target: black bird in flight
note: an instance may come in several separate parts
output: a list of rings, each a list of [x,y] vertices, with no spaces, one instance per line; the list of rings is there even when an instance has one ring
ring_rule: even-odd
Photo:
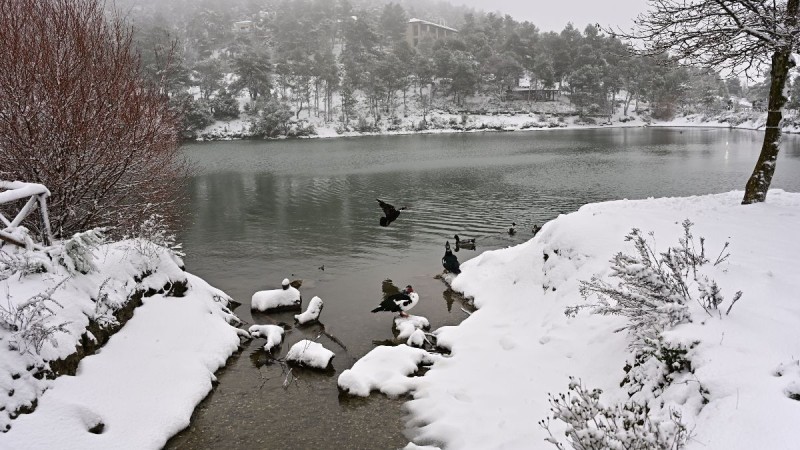
[[[380,225],[386,227],[394,221],[399,217],[401,211],[406,209],[406,207],[402,207],[398,209],[392,205],[385,202],[379,199],[376,199],[378,202],[384,213],[384,217],[380,217]]]

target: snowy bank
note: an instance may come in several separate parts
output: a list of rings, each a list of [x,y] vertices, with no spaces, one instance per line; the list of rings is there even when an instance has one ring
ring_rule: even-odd
[[[35,272],[28,271],[25,261],[36,260],[30,252],[14,262],[12,253],[4,253],[5,262],[12,261],[16,272],[0,280],[0,290],[8,296],[7,310],[21,311],[40,293],[49,293],[49,298],[35,302],[53,312],[36,315],[45,328],[56,326],[59,330],[41,341],[38,350],[22,332],[23,324],[16,330],[0,326],[0,381],[1,423],[8,431],[0,436],[0,448],[131,448],[142,449],[162,447],[170,437],[187,426],[194,408],[211,390],[215,372],[239,346],[239,332],[231,323],[239,322],[227,307],[229,297],[197,277],[182,271],[179,260],[165,249],[141,240],[130,240],[100,246],[92,252],[95,269],[84,274],[45,259]]]
[[[693,127],[706,128],[726,128],[764,131],[766,127],[767,113],[747,109],[735,111],[733,110],[707,114],[697,113],[679,116],[667,121],[654,121],[651,126],[666,127],[674,127],[689,128]],[[790,112],[784,112],[784,119],[781,127],[783,132],[788,133],[800,133],[800,118],[795,110]]]
[[[796,426],[800,421],[799,383],[800,331],[800,275],[800,243],[795,236],[800,227],[800,194],[772,190],[765,204],[741,206],[742,192],[694,197],[620,201],[586,205],[573,214],[563,215],[545,225],[535,238],[515,247],[487,252],[460,265],[463,273],[453,280],[453,288],[473,298],[478,309],[459,326],[437,329],[438,344],[451,348],[451,356],[437,360],[424,377],[415,378],[414,397],[407,405],[412,415],[413,444],[462,449],[528,448],[556,448],[544,440],[551,435],[536,423],[553,415],[548,395],[566,392],[572,375],[589,389],[602,388],[601,404],[610,405],[629,402],[628,387],[619,386],[627,374],[644,374],[645,390],[630,393],[658,409],[678,411],[691,436],[685,447],[691,449],[796,448]],[[580,280],[612,279],[609,261],[616,253],[634,254],[634,247],[623,239],[635,227],[640,229],[659,253],[676,244],[683,233],[681,222],[688,218],[696,224],[691,228],[696,240],[704,236],[708,257],[713,263],[725,242],[730,242],[729,257],[719,264],[704,266],[719,285],[726,302],[708,315],[698,303],[687,304],[691,321],[664,330],[665,343],[684,346],[691,370],[680,367],[664,378],[656,371],[625,369],[626,364],[634,365],[630,334],[616,331],[630,324],[625,317],[596,315],[585,310],[572,317],[565,316],[565,308],[597,301],[581,297]],[[564,422],[551,420],[552,435],[564,444]],[[724,314],[739,289],[744,293],[728,314]]]

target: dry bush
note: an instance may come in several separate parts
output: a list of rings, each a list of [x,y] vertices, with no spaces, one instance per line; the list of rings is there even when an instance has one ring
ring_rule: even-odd
[[[3,69],[0,86],[0,177],[44,184],[51,190],[50,217],[54,234],[61,238],[93,227],[110,226],[123,232],[155,212],[173,218],[177,217],[176,207],[183,195],[181,180],[187,175],[187,164],[180,155],[177,126],[178,118],[157,86],[141,81],[139,56],[132,48],[132,30],[116,16],[108,17],[102,2],[97,0],[0,0],[0,56]],[[28,223],[31,229],[40,224]]]

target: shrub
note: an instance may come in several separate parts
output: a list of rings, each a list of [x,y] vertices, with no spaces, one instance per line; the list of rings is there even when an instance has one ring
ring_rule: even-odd
[[[210,100],[209,105],[213,112],[213,117],[218,120],[230,120],[239,118],[240,113],[238,101],[229,93],[222,88],[215,98]]]
[[[638,450],[677,450],[683,448],[689,436],[686,426],[682,423],[680,414],[676,411],[670,411],[669,417],[663,420],[654,417],[648,407],[633,401],[622,404],[605,405],[600,402],[602,391],[598,389],[588,390],[580,382],[571,377],[567,394],[562,393],[549,399],[554,419],[562,421],[568,425],[565,434],[567,443],[573,448],[579,450],[600,450],[615,449]],[[550,418],[539,422],[540,426],[546,430],[550,436],[544,440],[563,450],[565,446],[550,431]]]
[[[611,260],[612,276],[621,280],[615,285],[595,277],[588,281],[582,281],[580,290],[585,299],[597,294],[598,303],[593,305],[581,305],[567,308],[566,314],[570,315],[587,306],[595,314],[625,316],[630,323],[625,327],[634,338],[632,345],[637,348],[647,341],[652,342],[658,341],[661,332],[665,329],[690,320],[687,304],[693,299],[703,306],[710,315],[710,309],[716,309],[724,300],[716,283],[705,276],[698,274],[698,270],[710,261],[706,258],[704,245],[705,239],[701,237],[698,246],[691,233],[692,223],[687,219],[682,224],[684,232],[677,246],[658,254],[639,229],[633,229],[624,239],[633,243],[636,250],[634,255],[618,253]],[[696,283],[701,294],[699,298],[694,299],[689,289],[692,282]],[[724,253],[728,246],[726,242],[714,265],[723,262],[729,255]],[[737,292],[733,301],[739,300],[742,292]]]
[[[275,99],[270,100],[256,107],[260,106],[260,110],[257,117],[252,123],[251,129],[254,136],[269,138],[276,137],[282,134],[287,135],[289,131],[289,123],[293,115],[290,107],[286,104]]]
[[[170,107],[163,87],[142,81],[139,58],[132,48],[132,29],[119,17],[109,18],[102,0],[0,0],[0,52],[3,56],[3,81],[0,85],[0,165],[6,177],[45,184],[52,192],[49,208],[52,229],[57,237],[100,226],[125,226],[156,210],[163,211],[171,219],[177,219],[181,213],[173,206],[181,204],[183,192],[180,187],[188,169],[179,149],[179,113]]]
[[[0,326],[12,332],[9,342],[10,346],[21,353],[40,353],[44,344],[49,342],[56,348],[59,342],[54,338],[57,333],[66,332],[66,327],[69,322],[53,323],[54,314],[50,304],[60,307],[62,306],[52,299],[52,294],[67,280],[67,277],[54,286],[41,293],[37,294],[25,301],[17,305],[10,304],[6,307],[0,305]]]

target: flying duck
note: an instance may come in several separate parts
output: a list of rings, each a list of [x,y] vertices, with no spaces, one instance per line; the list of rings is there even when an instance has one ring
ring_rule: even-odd
[[[385,202],[379,199],[376,199],[378,202],[384,213],[384,217],[380,217],[380,225],[386,227],[394,221],[399,217],[401,211],[406,209],[406,207],[402,207],[398,209],[392,205]]]
[[[442,264],[445,270],[450,273],[459,274],[460,272],[460,265],[456,256],[452,252],[450,246],[449,241],[447,241],[445,247],[446,251],[442,259]]]
[[[470,239],[460,239],[458,235],[454,235],[455,243],[455,248],[457,252],[459,248],[463,248],[469,250],[475,250],[476,246],[475,240],[474,238]]]
[[[379,306],[371,311],[373,313],[384,311],[391,312],[399,312],[401,317],[408,317],[407,311],[414,307],[419,302],[419,296],[409,284],[404,290],[398,293],[387,296],[379,305]]]

